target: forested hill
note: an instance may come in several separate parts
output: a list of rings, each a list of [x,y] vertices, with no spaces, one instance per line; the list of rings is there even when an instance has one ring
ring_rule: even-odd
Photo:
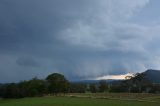
[[[156,83],[160,83],[160,70],[156,70],[150,69],[148,70],[144,72],[142,72],[146,75],[146,79],[147,77],[151,82]]]

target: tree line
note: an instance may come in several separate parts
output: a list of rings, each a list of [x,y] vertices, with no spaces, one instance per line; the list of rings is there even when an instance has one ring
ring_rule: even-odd
[[[62,75],[58,73],[53,73],[55,74],[52,74],[46,77],[46,79],[42,80],[43,79],[34,78],[28,81],[24,81],[17,83],[13,83],[1,84],[0,87],[0,97],[5,98],[19,98],[28,97],[41,96],[49,94],[57,95],[59,93],[67,93],[69,90],[69,81]]]
[[[33,78],[33,79],[27,81],[23,81],[18,83],[14,83],[0,84],[0,98],[15,98],[32,97],[36,96],[53,95],[57,95],[61,94],[65,95],[67,93],[82,93],[89,92],[93,93],[102,92],[125,92],[140,93],[144,92],[151,93],[159,93],[160,91],[160,85],[151,83],[146,77],[145,79],[145,75],[141,74],[136,74],[135,76],[125,80],[111,83],[107,83],[107,82],[102,80],[97,83],[74,83],[70,82],[66,79],[64,75],[58,73],[54,73],[49,75],[44,79]]]

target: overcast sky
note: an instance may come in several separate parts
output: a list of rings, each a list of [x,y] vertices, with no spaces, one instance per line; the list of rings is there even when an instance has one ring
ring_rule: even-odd
[[[145,71],[147,69],[160,69],[160,17],[159,8],[160,0],[0,0],[0,82],[11,82],[31,79],[36,76],[39,78],[44,78],[49,74],[56,72],[62,73],[70,80],[76,80],[101,77],[101,76],[110,75],[125,74],[129,72],[133,73]]]

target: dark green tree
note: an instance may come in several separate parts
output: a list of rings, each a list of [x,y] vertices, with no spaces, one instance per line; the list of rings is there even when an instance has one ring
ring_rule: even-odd
[[[98,90],[96,84],[90,84],[89,86],[90,90],[92,93],[96,93]]]
[[[150,82],[149,81],[148,79],[147,79],[145,74],[143,73],[137,73],[137,75],[136,73],[134,77],[130,79],[132,82],[134,91],[137,92],[141,93],[142,91],[142,87]]]
[[[108,91],[108,86],[106,82],[107,81],[103,81],[103,80],[99,82],[99,90],[100,92],[104,92]]]
[[[33,78],[32,80],[28,81],[28,88],[27,86],[29,93],[28,92],[29,96],[42,96],[45,92],[46,94],[46,85],[44,80],[36,79],[38,78]]]
[[[64,93],[68,92],[69,87],[69,83],[65,77],[64,76],[64,75],[58,73],[55,73],[48,75],[46,79],[48,83],[49,92],[55,95],[57,95],[59,93]]]

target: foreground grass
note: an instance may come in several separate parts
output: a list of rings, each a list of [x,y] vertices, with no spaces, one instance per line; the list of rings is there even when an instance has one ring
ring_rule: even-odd
[[[4,100],[0,100],[0,106],[158,106],[160,103],[158,102],[147,102],[141,101],[125,100],[120,100],[104,99],[91,98],[79,97],[38,97],[34,98],[28,98],[18,99]]]

